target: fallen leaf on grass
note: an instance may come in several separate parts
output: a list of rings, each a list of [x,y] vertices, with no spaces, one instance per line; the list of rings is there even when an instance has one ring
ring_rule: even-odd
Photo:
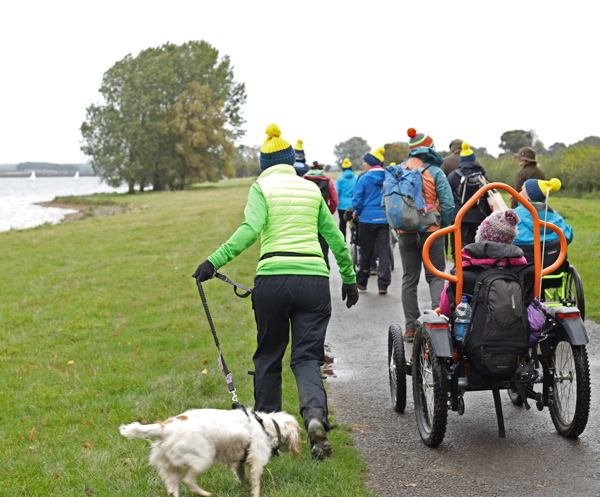
[[[89,487],[85,487],[84,492],[88,497],[94,494],[94,490],[93,489]]]
[[[75,364],[75,361],[74,360],[71,360],[67,361],[68,366],[69,365],[71,365]]]
[[[206,368],[202,370],[201,373],[202,374],[207,374],[208,372],[208,371]]]
[[[85,449],[89,449],[93,448],[93,443],[89,441],[86,441],[83,445],[83,446]]]
[[[34,426],[29,433],[28,438],[30,443],[35,441],[36,428]]]

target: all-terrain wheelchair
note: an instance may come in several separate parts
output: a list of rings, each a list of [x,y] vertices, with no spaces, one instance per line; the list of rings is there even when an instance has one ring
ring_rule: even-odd
[[[549,408],[551,418],[558,433],[565,437],[576,438],[585,430],[590,409],[590,375],[586,348],[588,337],[578,308],[566,300],[539,311],[544,312],[543,327],[535,345],[525,348],[522,354],[518,355],[511,371],[505,376],[487,376],[475,367],[486,354],[482,347],[480,358],[466,354],[464,344],[456,337],[454,316],[446,317],[431,310],[424,313],[417,321],[415,337],[410,360],[406,360],[401,328],[393,324],[389,330],[388,353],[389,377],[393,408],[402,413],[406,406],[406,375],[412,376],[414,406],[418,430],[423,442],[430,447],[437,447],[444,439],[448,418],[448,411],[454,411],[461,415],[465,412],[464,394],[471,391],[492,390],[500,437],[505,437],[505,431],[500,392],[506,388],[514,404],[530,408],[529,399],[533,401],[538,410]],[[424,245],[423,256],[425,265],[434,275],[449,281],[456,306],[460,304],[462,294],[473,295],[474,278],[462,266],[460,224],[467,210],[491,189],[501,189],[510,193],[532,213],[535,233],[533,264],[525,266],[519,276],[524,298],[534,302],[541,297],[542,276],[552,274],[563,265],[566,254],[566,239],[555,225],[541,221],[532,205],[510,186],[493,182],[481,188],[458,212],[454,225],[439,230],[430,236]],[[456,254],[455,274],[442,273],[435,268],[428,257],[432,241],[449,233],[454,233]],[[556,261],[546,268],[542,263],[539,227],[544,226],[558,234],[560,250]],[[474,320],[468,333],[488,332],[476,328]],[[488,360],[493,361],[494,357],[488,356]]]

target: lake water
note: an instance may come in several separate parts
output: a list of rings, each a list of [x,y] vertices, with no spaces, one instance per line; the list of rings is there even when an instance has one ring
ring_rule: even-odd
[[[125,192],[127,187],[114,188],[104,183],[98,177],[82,177],[78,178],[66,177],[39,178],[32,180],[27,177],[18,178],[0,178],[0,232],[15,229],[29,228],[47,223],[55,224],[60,222],[66,215],[75,211],[66,209],[42,207],[35,203],[50,201],[58,196],[75,195],[85,195],[104,192]]]

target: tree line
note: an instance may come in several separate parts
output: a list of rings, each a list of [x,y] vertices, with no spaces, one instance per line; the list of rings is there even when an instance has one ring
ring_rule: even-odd
[[[244,135],[241,111],[246,99],[245,84],[236,81],[229,58],[204,41],[193,41],[180,45],[169,43],[142,51],[137,56],[127,55],[104,73],[99,91],[103,101],[86,108],[86,120],[81,125],[82,140],[81,149],[90,159],[95,173],[114,186],[127,184],[130,192],[151,188],[155,190],[181,189],[193,182],[218,180],[224,176],[233,177],[254,176],[259,173],[259,146],[234,145]],[[471,146],[491,179],[511,183],[518,171],[513,154],[524,145],[536,149],[540,164],[548,177],[559,176],[566,189],[573,191],[594,191],[600,189],[600,175],[594,174],[600,159],[600,137],[590,136],[570,146],[558,142],[546,148],[534,130],[508,130],[501,135],[499,146],[504,152],[496,159],[484,148]],[[345,157],[349,157],[355,169],[360,169],[363,155],[372,148],[364,138],[353,137],[334,146],[335,163],[339,166]],[[386,163],[400,163],[408,157],[407,142],[399,141],[385,144]]]
[[[521,147],[530,146],[536,151],[538,163],[548,177],[560,177],[564,189],[574,193],[600,191],[600,175],[595,174],[600,164],[600,136],[589,136],[569,146],[561,142],[555,143],[546,148],[534,130],[516,130],[504,131],[500,138],[499,148],[503,151],[497,158],[491,155],[485,147],[477,147],[470,143],[472,149],[485,169],[490,180],[513,184],[518,171],[518,163],[514,155]],[[363,155],[372,148],[364,138],[353,137],[334,146],[335,163],[339,167],[345,157],[349,157],[355,170],[361,168]],[[408,157],[408,145],[405,141],[385,144],[385,152],[386,165],[394,162],[399,164]],[[442,151],[442,155],[449,153]]]

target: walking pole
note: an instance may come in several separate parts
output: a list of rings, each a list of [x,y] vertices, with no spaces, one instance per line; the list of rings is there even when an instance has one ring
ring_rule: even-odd
[[[547,222],[548,206],[549,196],[551,191],[559,191],[562,185],[558,178],[552,178],[551,180],[544,182],[546,187],[545,204],[544,221]],[[544,269],[544,262],[546,239],[547,226],[545,223],[544,225],[541,257],[542,269]],[[540,273],[540,284],[539,288],[542,289],[542,278],[543,280],[542,271]]]

